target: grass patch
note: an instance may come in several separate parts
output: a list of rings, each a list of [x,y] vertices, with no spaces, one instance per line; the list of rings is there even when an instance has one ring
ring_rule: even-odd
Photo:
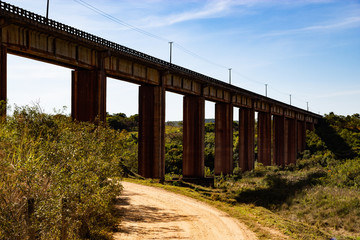
[[[360,191],[356,191],[342,188],[325,186],[316,186],[303,192],[293,199],[290,205],[285,204],[280,208],[279,213],[293,220],[310,224],[321,229],[331,229],[332,233],[339,239],[360,239],[360,224],[359,220],[360,212]]]

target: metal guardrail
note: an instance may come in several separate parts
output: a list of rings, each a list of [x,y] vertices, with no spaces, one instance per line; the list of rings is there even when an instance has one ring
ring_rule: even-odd
[[[222,81],[216,79],[180,66],[179,66],[149,55],[102,38],[59,22],[53,20],[18,7],[7,3],[0,0],[0,15],[7,16],[14,18],[18,18],[24,22],[34,23],[35,22],[54,29],[60,31],[64,32],[83,39],[102,47],[106,47],[114,51],[118,51],[151,63],[159,65],[166,69],[170,69],[173,71],[177,71],[178,73],[194,77],[205,82],[211,82],[217,85],[220,85],[228,89],[233,89],[236,93],[236,90],[258,99],[266,99],[271,102],[303,112],[321,117],[321,116],[293,106],[284,103],[261,95],[239,87],[231,85]]]

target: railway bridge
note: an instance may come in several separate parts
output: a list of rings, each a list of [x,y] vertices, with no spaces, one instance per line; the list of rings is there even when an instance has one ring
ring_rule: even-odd
[[[165,92],[169,91],[183,95],[183,176],[191,178],[204,178],[204,136],[205,100],[215,102],[215,174],[224,174],[233,173],[233,107],[239,108],[239,165],[244,172],[253,169],[255,160],[254,145],[255,112],[258,112],[258,155],[257,160],[265,165],[284,165],[296,162],[297,153],[305,149],[305,137],[307,128],[312,130],[322,116],[243,89],[137,51],[23,9],[0,1],[0,100],[7,100],[7,53],[12,54],[65,67],[72,69],[71,112],[73,119],[80,121],[93,121],[97,118],[105,122],[106,117],[106,76],[119,80],[139,84],[139,175],[151,178],[163,178],[165,173],[165,148],[164,144],[165,128]]]

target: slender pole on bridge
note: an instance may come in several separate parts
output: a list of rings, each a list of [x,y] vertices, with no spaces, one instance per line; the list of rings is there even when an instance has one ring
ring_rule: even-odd
[[[172,46],[173,42],[169,42],[170,46],[170,62],[169,60],[171,66],[172,62]]]
[[[265,84],[265,95],[267,98],[267,88],[268,84]]]
[[[47,0],[47,8],[46,15],[46,19],[48,19],[49,7],[49,0]]]
[[[290,97],[290,106],[292,104],[291,101],[291,94],[289,95]]]
[[[232,68],[229,68],[229,84],[231,84],[231,72]]]

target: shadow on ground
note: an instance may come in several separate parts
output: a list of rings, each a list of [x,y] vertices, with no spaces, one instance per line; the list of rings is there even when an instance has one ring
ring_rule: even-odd
[[[120,197],[118,198],[116,203],[117,215],[122,219],[122,223],[117,230],[119,232],[129,234],[143,235],[151,233],[158,233],[159,237],[163,231],[167,233],[172,232],[177,233],[182,230],[176,226],[176,222],[181,221],[188,221],[193,219],[196,217],[189,215],[180,215],[174,212],[155,207],[148,206],[144,205],[130,205],[130,197],[137,194],[129,193],[125,193]],[[139,226],[142,223],[153,224],[157,227],[149,228],[145,229]],[[161,226],[161,223],[166,223],[168,222],[174,222],[174,225]],[[127,227],[123,226],[125,221],[126,226]],[[136,222],[138,224],[131,224]]]
[[[262,188],[255,189],[241,190],[235,198],[237,202],[244,203],[250,203],[255,205],[264,207],[269,209],[275,208],[280,206],[284,203],[290,201],[294,197],[297,192],[299,192],[309,186],[315,185],[320,177],[326,176],[326,172],[322,171],[309,172],[306,176],[289,179],[283,177],[275,173],[266,175],[264,181],[267,186]]]

